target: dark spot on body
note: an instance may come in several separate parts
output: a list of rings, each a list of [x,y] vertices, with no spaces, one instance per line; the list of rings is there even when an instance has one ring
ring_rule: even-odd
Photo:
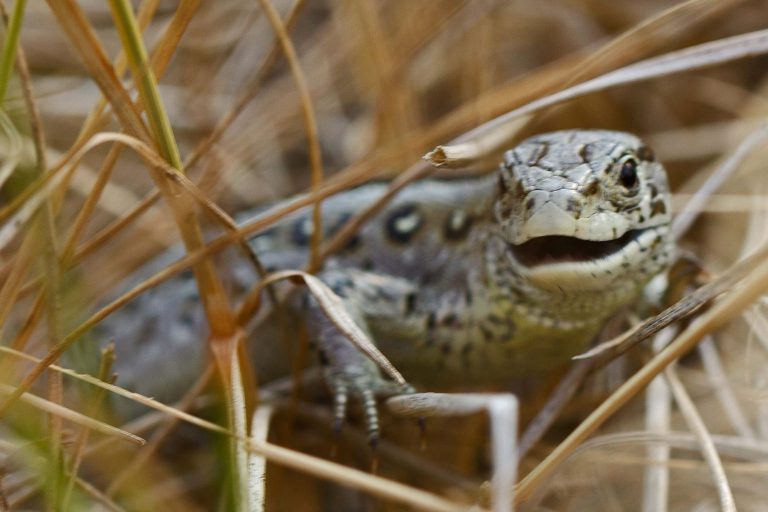
[[[329,229],[327,233],[330,237],[334,235],[346,225],[348,221],[352,218],[352,214],[349,212],[344,212],[338,216],[338,218]]]
[[[581,159],[581,163],[588,163],[587,146],[584,144],[582,144],[577,147],[576,152],[577,156]]]
[[[520,203],[525,196],[525,188],[520,180],[516,180],[515,186],[513,192],[512,199],[516,202]]]
[[[312,221],[307,217],[298,219],[293,225],[291,232],[291,239],[295,245],[302,247],[307,246],[312,234]]]
[[[380,300],[387,302],[394,302],[397,298],[396,292],[390,289],[385,286],[375,286],[374,291],[375,297]]]
[[[652,217],[658,214],[662,214],[662,215],[667,213],[666,206],[665,202],[662,200],[652,202],[651,207],[651,217]]]
[[[502,200],[497,203],[496,208],[497,213],[500,219],[507,219],[511,217],[513,213],[513,203],[508,200]]]
[[[342,249],[342,251],[352,251],[356,250],[362,246],[362,238],[359,234],[355,234],[351,236]]]
[[[193,327],[195,323],[195,317],[194,312],[190,310],[186,310],[180,315],[179,319],[182,324],[186,327]]]
[[[444,228],[444,236],[447,241],[456,241],[463,240],[469,233],[473,220],[473,218],[463,210],[459,209],[450,212],[446,220]]]
[[[404,304],[405,302],[405,315],[411,315],[415,311],[416,303],[416,298],[417,298],[415,293],[408,293],[405,297]]]
[[[653,184],[649,184],[649,189],[651,196],[652,199],[657,197],[658,195],[658,191],[657,187]]]
[[[458,316],[454,313],[449,313],[441,319],[441,325],[454,327],[458,326]]]
[[[585,186],[581,191],[582,195],[589,197],[598,193],[600,189],[599,179],[591,179]]]
[[[508,188],[503,174],[499,173],[498,178],[498,187],[499,195],[503,196],[507,195],[508,191]]]
[[[347,291],[354,288],[354,282],[348,277],[340,277],[335,279],[330,283],[328,283],[331,290],[338,295],[342,297],[347,297]]]
[[[532,210],[534,209],[536,205],[536,201],[535,198],[532,197],[528,199],[526,203],[526,207],[528,210]]]
[[[471,354],[474,346],[470,343],[468,343],[463,346],[461,351],[463,363],[464,368],[471,368]]]
[[[400,206],[391,212],[386,219],[385,226],[386,234],[390,240],[399,244],[407,244],[416,235],[423,223],[423,217],[419,210],[417,205],[412,203]]]
[[[264,239],[273,238],[277,233],[277,227],[272,226],[257,234],[249,238],[249,242],[254,241],[260,239]]]
[[[339,218],[328,232],[329,237],[336,235],[349,221],[352,217],[352,213],[346,212],[339,216]],[[353,251],[359,248],[362,244],[362,238],[358,231],[349,238],[343,247],[341,251]]]
[[[507,328],[505,332],[506,341],[511,341],[513,338],[515,334],[516,330],[516,326],[512,321],[508,321],[507,326]]]
[[[528,165],[533,166],[538,165],[542,158],[546,156],[549,150],[549,144],[546,142],[540,142],[536,147],[536,149],[531,155]]]

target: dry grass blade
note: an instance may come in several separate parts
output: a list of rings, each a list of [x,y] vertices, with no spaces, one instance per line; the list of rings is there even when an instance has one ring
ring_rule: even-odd
[[[728,1],[714,0],[687,0],[658,13],[649,18],[642,21],[607,44],[591,54],[583,66],[579,66],[569,84],[574,83],[591,74],[597,68],[607,70],[621,62],[627,62],[627,57],[648,52],[653,46],[663,44],[669,37],[669,33],[677,31],[684,33],[685,28],[704,20],[710,19],[743,2],[743,0],[732,0]]]
[[[531,118],[531,115],[519,117],[494,130],[490,131],[467,142],[439,146],[421,157],[436,168],[459,168],[468,166],[479,159],[492,153],[514,139]]]
[[[520,461],[540,440],[557,419],[562,410],[579,390],[582,383],[587,374],[593,367],[591,361],[577,361],[568,371],[551,394],[546,403],[527,426],[518,443],[518,457]]]
[[[311,173],[312,191],[317,192],[323,181],[323,169],[320,145],[318,135],[317,122],[314,109],[305,77],[298,60],[296,52],[284,25],[281,20],[279,15],[269,0],[258,0],[277,36],[291,70],[292,76],[299,91],[307,140]],[[321,236],[323,232],[321,221],[321,201],[314,204],[312,217],[313,223],[309,268],[315,268],[319,266]]]
[[[138,445],[143,445],[146,441],[140,437],[87,416],[72,410],[61,405],[28,393],[24,393],[21,397],[21,401],[47,413],[72,422],[83,427],[99,432],[106,435],[114,436]],[[0,384],[0,393],[7,395],[12,394],[14,387],[4,384]]]
[[[141,470],[144,465],[150,462],[161,446],[179,422],[179,418],[172,416],[168,416],[160,427],[153,432],[152,436],[139,454],[131,460],[129,464],[123,468],[120,474],[113,479],[106,491],[107,496],[111,496],[118,492],[132,477]],[[210,363],[197,381],[174,408],[185,412],[191,409],[195,401],[209,384],[214,375],[214,366]],[[136,427],[129,430],[140,432],[141,428]],[[98,452],[98,444],[92,450]]]
[[[22,138],[13,123],[4,110],[0,110],[0,128],[5,140],[2,148],[3,158],[2,166],[0,166],[0,188],[4,185],[22,159],[22,153],[24,149]]]
[[[617,433],[605,434],[591,438],[574,451],[574,455],[583,453],[598,448],[614,448],[618,446],[638,443],[642,444],[653,443],[694,452],[700,452],[700,443],[694,434],[688,432],[672,431],[661,434],[644,431],[626,431]],[[768,443],[760,441],[746,440],[740,437],[714,434],[712,439],[717,449],[722,455],[741,459],[748,461],[760,461],[768,455]]]
[[[249,510],[256,512],[264,511],[264,507],[266,490],[266,458],[255,455],[251,457],[249,465]],[[263,443],[267,441],[269,430],[269,426],[274,410],[272,406],[268,404],[262,404],[255,409],[251,424],[251,439],[258,443]]]
[[[65,509],[68,508],[72,496],[72,492],[85,452],[86,444],[89,438],[90,431],[84,428],[77,434],[72,453],[68,480],[61,501]],[[97,376],[99,380],[111,383],[114,383],[114,376],[111,372],[115,357],[114,352],[114,345],[110,345],[101,351],[101,359]],[[88,416],[92,417],[97,414],[104,398],[106,394],[102,389],[93,395],[89,405],[89,412]]]
[[[230,401],[228,408],[229,422],[237,438],[248,438],[246,411],[246,392],[244,388],[244,381],[240,361],[240,355],[238,350],[230,350],[229,354],[230,360],[228,364],[229,378],[227,394]],[[250,458],[252,454],[240,443],[231,443],[234,456],[231,462],[233,466],[235,478],[233,478],[235,497],[235,506],[242,510],[250,510],[249,505],[251,496],[250,467]],[[238,340],[238,346],[242,346],[244,342],[243,336]]]
[[[42,185],[39,188],[32,186],[24,191],[33,193],[29,195],[21,194],[26,196],[23,201],[18,202],[13,202],[3,209],[3,212],[12,211],[18,203],[19,209],[15,213],[11,214],[9,219],[3,225],[0,229],[0,249],[7,246],[23,228],[26,228],[29,221],[39,210],[41,206],[55,189],[65,176],[61,173],[49,172],[34,183]]]
[[[494,133],[508,133],[508,126],[516,126],[519,118],[545,108],[591,93],[622,85],[697,69],[739,59],[757,56],[768,52],[768,29],[706,43],[638,62],[534,101],[485,123],[453,140],[451,144],[434,148],[425,158],[429,159],[429,155],[449,155],[455,151],[452,146],[460,144],[470,144],[476,141],[487,141],[476,146],[484,153],[468,156],[466,149],[460,152],[463,160],[477,159],[501,148],[510,141],[500,136],[496,137]],[[451,161],[443,161],[442,165],[451,166]],[[494,144],[487,143],[492,140]]]
[[[251,453],[265,457],[272,462],[290,467],[326,479],[345,485],[364,490],[397,502],[406,504],[421,510],[441,512],[462,511],[466,510],[466,505],[454,503],[439,497],[390,480],[372,475],[337,464],[313,457],[268,443],[245,438],[236,438],[239,442],[244,444]],[[51,365],[51,368],[108,391],[187,422],[212,432],[235,438],[231,431],[223,427],[180,410],[162,404],[152,399],[96,379],[88,375],[83,375]],[[36,360],[30,356],[0,347],[0,351],[13,354],[29,360]]]
[[[145,141],[151,140],[149,133],[141,118],[133,102],[109,62],[105,51],[87,18],[80,7],[71,0],[48,0],[49,5],[72,42],[82,57],[82,61],[91,76],[97,83],[114,110],[115,114],[129,133]]]
[[[690,228],[711,197],[740,166],[747,158],[763,145],[768,138],[768,123],[764,122],[743,140],[729,158],[712,173],[704,184],[698,188],[695,194],[675,217],[672,227],[673,236],[677,239],[681,238]]]
[[[715,393],[728,421],[734,430],[744,439],[757,439],[756,434],[739,402],[723,365],[712,337],[708,337],[698,345],[699,353],[711,386]]]
[[[709,466],[720,500],[720,504],[722,512],[735,512],[736,508],[734,498],[718,452],[708,431],[694,404],[674,370],[674,365],[665,369],[665,376],[677,403],[689,427],[697,437],[704,458]]]
[[[644,469],[643,506],[643,512],[667,512],[669,503],[670,483],[670,447],[665,444],[650,444],[646,449],[646,454],[651,463]],[[659,376],[651,381],[645,395],[645,416],[644,423],[647,430],[658,435],[663,435],[670,431],[671,411],[671,395],[666,380]],[[652,342],[652,348],[656,354],[665,347],[680,332],[675,328],[670,328],[657,333]]]

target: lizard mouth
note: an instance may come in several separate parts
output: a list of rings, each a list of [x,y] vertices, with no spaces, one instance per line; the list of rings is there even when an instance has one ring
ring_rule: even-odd
[[[612,240],[600,241],[586,240],[568,236],[554,235],[536,237],[518,245],[508,244],[511,252],[514,257],[520,264],[530,268],[536,266],[560,263],[597,261],[619,252],[641,235],[646,229],[638,229],[629,231],[620,237]]]

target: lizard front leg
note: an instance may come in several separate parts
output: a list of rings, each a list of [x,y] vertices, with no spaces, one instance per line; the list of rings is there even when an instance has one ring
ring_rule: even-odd
[[[379,426],[376,397],[414,392],[410,385],[401,385],[386,378],[376,364],[338,330],[314,299],[310,299],[308,307],[310,330],[317,345],[326,378],[334,397],[334,412],[336,428],[340,428],[344,421],[349,395],[361,399],[369,437],[372,443],[378,438]],[[385,334],[389,338],[396,337],[411,338],[420,334],[416,331],[404,329],[418,291],[414,285],[405,279],[353,269],[334,269],[324,271],[318,276],[340,297],[347,312],[375,344],[382,325],[392,326]]]

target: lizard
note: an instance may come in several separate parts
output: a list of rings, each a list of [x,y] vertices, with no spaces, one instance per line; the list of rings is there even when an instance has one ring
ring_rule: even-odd
[[[425,179],[408,186],[381,211],[316,275],[340,297],[347,312],[410,383],[402,386],[384,377],[376,365],[339,332],[309,295],[293,305],[305,314],[333,400],[336,425],[344,420],[350,395],[361,400],[370,439],[377,439],[379,429],[376,397],[439,387],[468,388],[502,383],[559,368],[587,347],[616,310],[639,299],[648,282],[668,269],[675,249],[670,230],[670,194],[665,170],[642,140],[628,133],[604,130],[566,130],[530,137],[505,153],[497,172],[477,178],[454,180]],[[155,373],[172,382],[164,359],[175,352],[192,365],[203,356],[191,346],[205,327],[193,279],[189,275],[140,297],[126,312],[119,312],[105,326],[129,348],[118,350],[117,366],[140,382]],[[302,211],[287,217],[249,241],[268,269],[301,268],[306,261],[313,230],[310,212]],[[322,202],[324,236],[330,236],[355,213],[384,193],[387,184],[373,183],[340,193]],[[238,266],[232,270],[239,287],[247,290],[257,278]],[[137,349],[130,343],[150,340],[157,350],[142,350],[143,363],[136,365]]]

